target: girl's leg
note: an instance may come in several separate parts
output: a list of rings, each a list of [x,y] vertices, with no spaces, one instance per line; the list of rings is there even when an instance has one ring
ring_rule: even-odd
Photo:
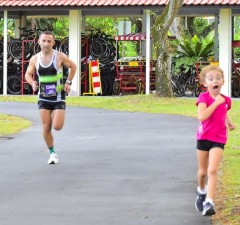
[[[206,191],[207,193],[206,187],[207,175],[208,161],[209,151],[197,150],[197,151],[198,171],[198,172],[197,176],[198,180],[197,197],[195,202],[195,206],[198,211],[201,212],[203,211],[203,204],[205,200],[206,196]]]
[[[207,199],[212,199],[213,201],[216,190],[217,182],[217,174],[220,162],[222,158],[223,154],[223,149],[216,147],[209,151],[209,158],[208,175],[207,193]]]
[[[207,179],[208,163],[209,152],[207,151],[197,150],[197,154],[198,168],[198,172],[197,176],[198,180],[198,184],[201,190],[204,190],[205,188],[206,183]]]

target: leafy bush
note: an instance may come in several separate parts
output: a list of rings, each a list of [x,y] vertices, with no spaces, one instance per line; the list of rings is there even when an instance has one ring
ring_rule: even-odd
[[[213,56],[214,51],[214,40],[212,35],[210,35],[205,38],[199,38],[195,35],[191,38],[186,38],[181,41],[178,41],[177,46],[178,44],[178,50],[173,58],[174,66],[174,72],[179,73],[182,68],[184,68],[186,72],[198,61],[207,61],[210,56]]]

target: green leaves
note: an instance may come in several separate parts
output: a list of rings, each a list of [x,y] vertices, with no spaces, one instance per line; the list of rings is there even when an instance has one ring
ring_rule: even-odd
[[[195,34],[194,37],[191,39],[185,39],[181,42],[178,43],[179,49],[177,53],[180,55],[184,56],[195,57],[204,57],[208,58],[209,56],[213,54],[214,43],[213,39],[209,41],[207,40],[209,39],[204,39],[200,40]]]
[[[205,47],[203,48],[202,49],[199,55],[199,56],[204,57],[208,57],[213,55],[213,51],[212,50],[214,46],[214,42],[212,42],[214,41],[207,43]]]
[[[195,55],[194,48],[193,50],[192,43],[189,41],[191,40],[186,39],[185,41],[184,39],[182,43],[179,43],[179,46],[181,50],[180,49],[179,53],[186,56],[191,56]]]
[[[210,38],[208,37],[200,39],[195,35],[191,38],[186,38],[182,41],[178,41],[177,46],[178,44],[178,50],[175,56],[173,59],[175,62],[175,67],[174,69],[175,73],[179,73],[181,65],[184,68],[186,72],[198,61],[207,61],[209,57],[213,55],[214,51],[214,41],[213,37]]]

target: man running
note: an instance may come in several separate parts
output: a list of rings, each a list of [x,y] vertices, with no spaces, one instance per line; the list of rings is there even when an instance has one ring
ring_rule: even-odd
[[[76,65],[68,56],[63,53],[53,49],[55,43],[54,39],[54,35],[50,31],[45,31],[40,34],[38,42],[42,51],[33,56],[30,60],[25,76],[26,81],[31,85],[34,92],[38,89],[38,105],[40,113],[40,117],[42,122],[43,132],[43,136],[47,146],[50,152],[50,157],[47,164],[55,164],[59,162],[58,157],[55,151],[54,146],[54,139],[52,133],[52,127],[58,131],[62,129],[64,124],[65,112],[65,95],[70,92],[72,80],[75,74],[76,70]],[[68,77],[65,83],[63,83],[63,65],[70,69],[69,70]],[[38,78],[39,84],[33,79],[33,74],[37,74]]]

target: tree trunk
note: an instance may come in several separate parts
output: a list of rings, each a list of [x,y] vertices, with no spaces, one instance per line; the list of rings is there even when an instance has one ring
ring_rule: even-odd
[[[183,0],[170,0],[168,4],[165,8],[161,15],[156,17],[155,23],[152,30],[153,36],[154,46],[157,56],[156,80],[156,95],[163,97],[174,97],[170,81],[171,73],[171,62],[172,56],[174,49],[171,45],[168,38],[168,32],[171,25],[178,12],[182,5]]]
[[[177,40],[182,40],[184,38],[185,34],[184,19],[185,18],[179,17],[175,17],[175,18],[169,30],[172,36],[175,36]]]

